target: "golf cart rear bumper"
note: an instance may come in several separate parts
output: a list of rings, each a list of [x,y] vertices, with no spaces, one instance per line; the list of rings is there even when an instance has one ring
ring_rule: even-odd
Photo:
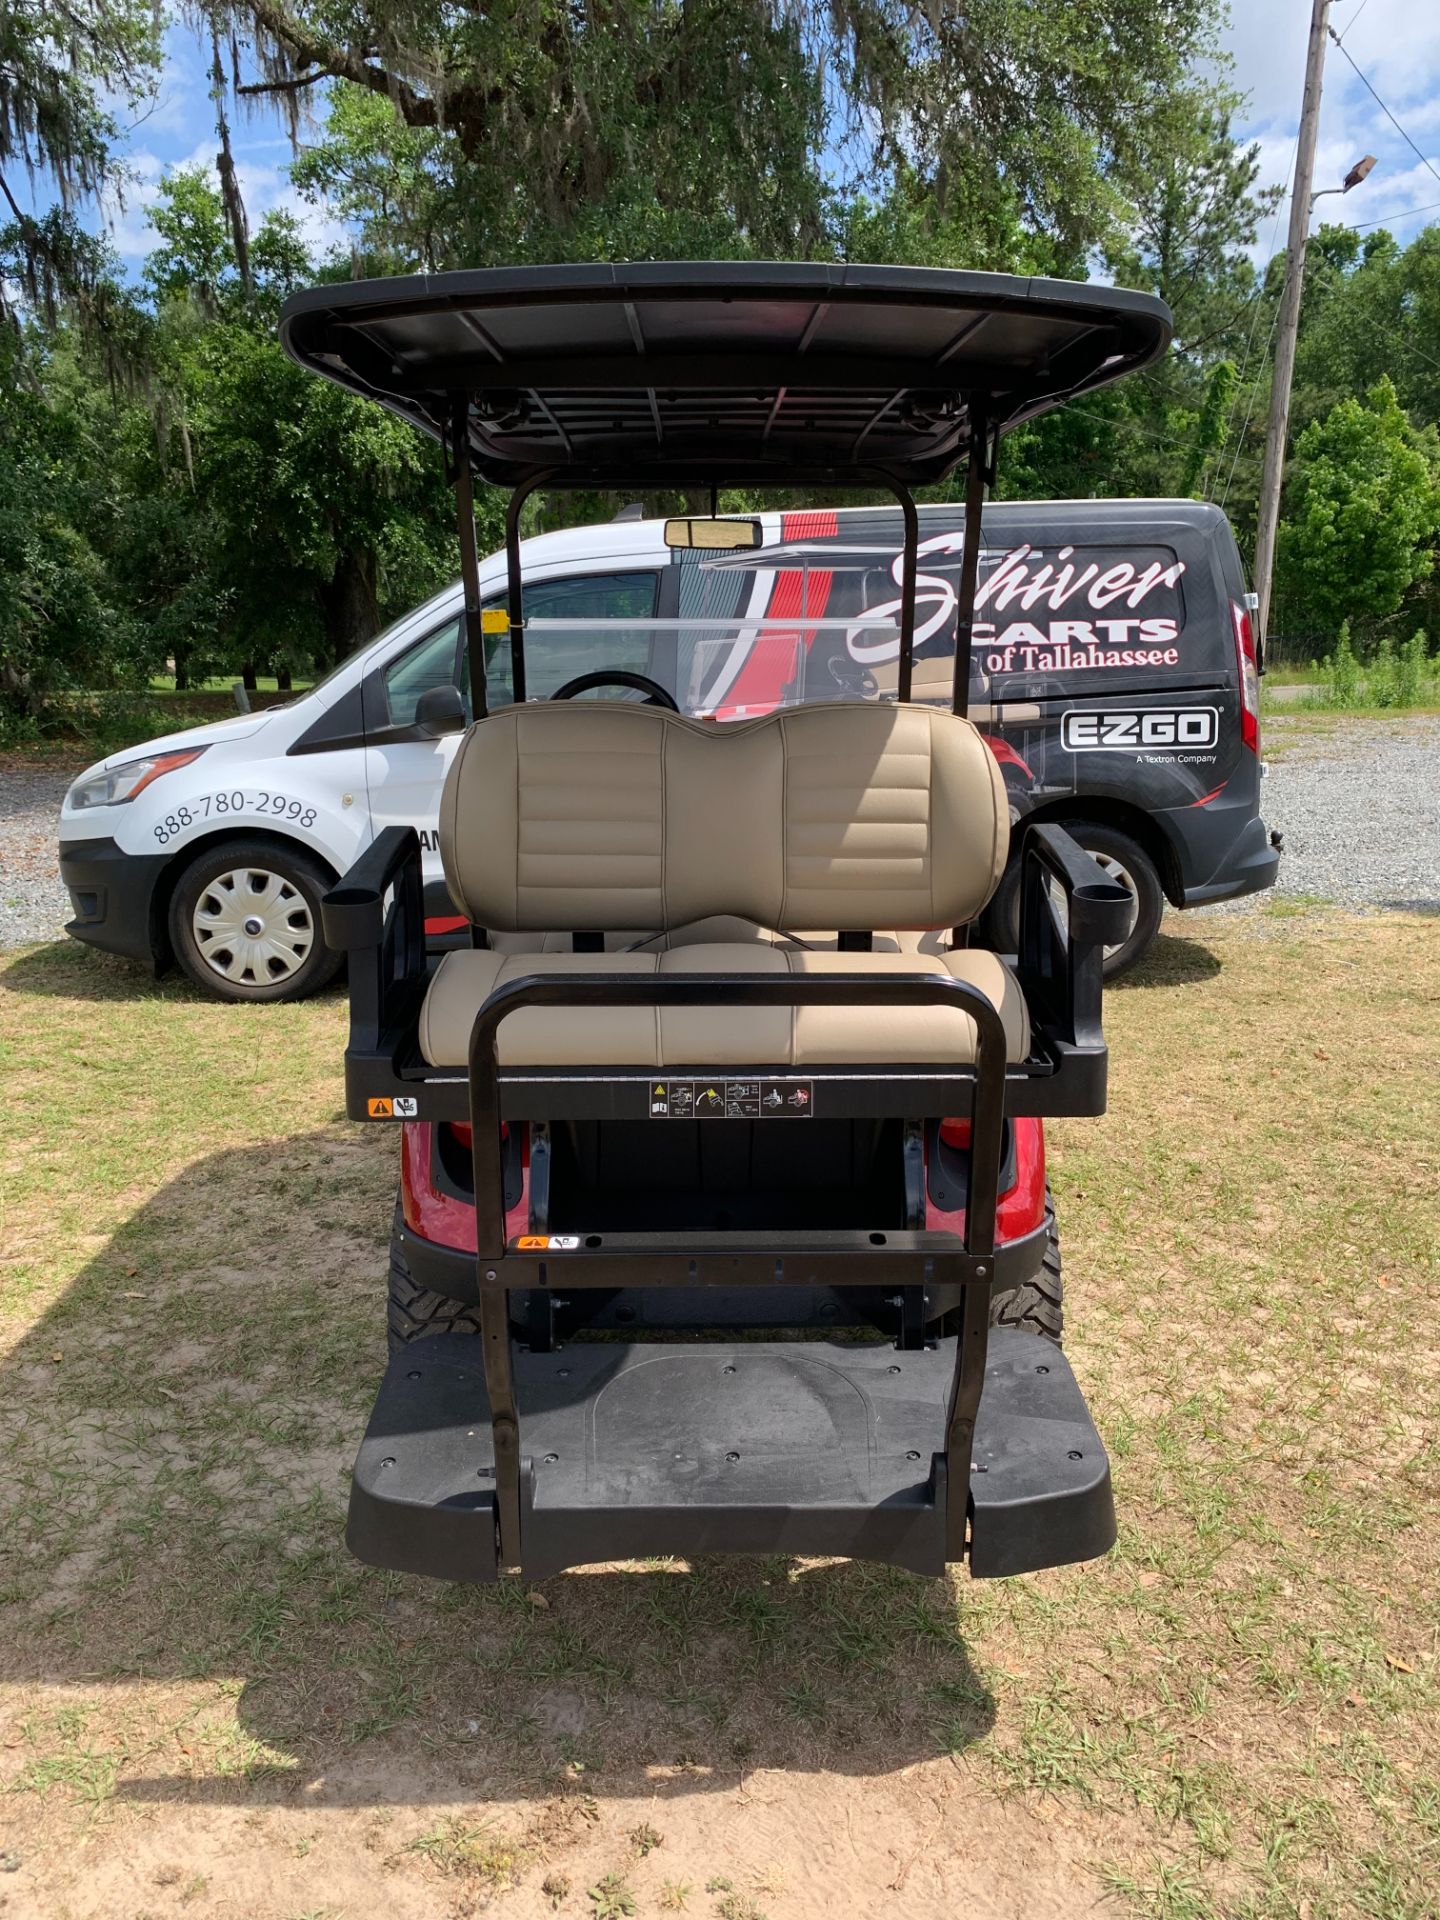
[[[520,1415],[523,1576],[539,1579],[578,1565],[648,1556],[722,1553],[842,1554],[938,1576],[947,1562],[946,1406],[957,1363],[953,1337],[916,1352],[885,1346],[578,1342],[549,1353],[515,1353],[515,1386]],[[347,1530],[349,1550],[370,1565],[452,1581],[491,1582],[498,1579],[496,1462],[480,1339],[446,1334],[421,1342],[391,1360],[355,1465]],[[1068,1363],[1059,1350],[1023,1331],[993,1331],[972,1448],[966,1556],[975,1577],[1001,1577],[1089,1559],[1107,1552],[1117,1533],[1107,1457]]]

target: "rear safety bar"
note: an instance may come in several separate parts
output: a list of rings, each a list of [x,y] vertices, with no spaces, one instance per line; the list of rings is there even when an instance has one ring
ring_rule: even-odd
[[[620,1263],[626,1287],[755,1283],[957,1285],[963,1290],[955,1369],[946,1412],[944,1453],[935,1471],[936,1490],[944,1489],[945,1534],[957,1559],[963,1551],[968,1512],[972,1437],[984,1382],[1005,1102],[1006,1037],[997,1009],[977,987],[943,974],[877,977],[861,973],[827,976],[615,975],[527,976],[496,989],[478,1011],[469,1040],[469,1077],[482,1352],[494,1439],[499,1564],[521,1568],[524,1485],[508,1296],[512,1289],[549,1286],[553,1271],[565,1287],[615,1287]],[[969,1015],[977,1029],[971,1172],[964,1241],[944,1232],[893,1236],[857,1232],[766,1235],[758,1246],[745,1234],[708,1235],[704,1251],[687,1235],[535,1235],[540,1246],[506,1245],[498,1037],[503,1020],[523,1008],[735,1004],[753,1006],[840,1005],[945,1005]]]

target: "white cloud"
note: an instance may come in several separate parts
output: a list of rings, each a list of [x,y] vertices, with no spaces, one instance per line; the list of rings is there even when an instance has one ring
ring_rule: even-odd
[[[1363,153],[1375,154],[1378,163],[1366,183],[1346,196],[1328,196],[1317,203],[1313,222],[1355,225],[1384,220],[1402,240],[1411,238],[1440,197],[1440,11],[1430,0],[1342,0],[1331,9],[1331,21],[1354,61],[1436,170],[1432,173],[1397,132],[1335,44],[1327,41],[1314,188],[1335,187]],[[1234,82],[1251,96],[1238,132],[1260,143],[1262,183],[1288,184],[1302,94],[1310,11],[1304,0],[1238,0],[1223,42],[1235,59]],[[1289,215],[1288,199],[1280,209],[1275,243],[1282,246]],[[1254,253],[1262,261],[1271,251],[1268,231],[1261,234]]]

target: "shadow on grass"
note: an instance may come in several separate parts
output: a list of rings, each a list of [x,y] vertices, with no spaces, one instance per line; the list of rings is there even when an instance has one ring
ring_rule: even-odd
[[[341,1543],[348,1471],[384,1364],[385,1229],[390,1198],[373,1149],[342,1126],[200,1160],[167,1183],[119,1229],[13,1351],[0,1376],[8,1476],[0,1494],[9,1565],[0,1577],[10,1680],[99,1693],[133,1682],[115,1798],[244,1806],[511,1803],[535,1812],[557,1799],[727,1790],[752,1768],[797,1768],[868,1777],[965,1747],[992,1726],[995,1704],[972,1664],[949,1585],[862,1563],[747,1559],[641,1564],[561,1575],[541,1588],[444,1586],[362,1568]],[[153,1738],[135,1723],[155,1714]]]
[[[1207,945],[1193,938],[1162,931],[1132,970],[1114,982],[1107,983],[1106,994],[1213,979],[1221,970],[1223,962]]]
[[[103,951],[67,937],[23,950],[17,956],[0,952],[0,990],[17,994],[113,1003],[125,1000],[209,1004],[218,998],[199,989],[178,967],[172,966],[158,979],[146,963]],[[337,982],[314,996],[321,1001],[346,991],[343,970]]]
[[[0,975],[0,990],[14,993],[110,1002],[132,999],[199,1001],[205,997],[175,968],[158,980],[144,962],[105,952],[67,937],[29,948],[14,957],[5,955],[6,964]]]

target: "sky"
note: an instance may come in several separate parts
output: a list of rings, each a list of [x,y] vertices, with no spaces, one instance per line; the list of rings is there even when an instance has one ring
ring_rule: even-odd
[[[1333,0],[1331,20],[1348,53],[1428,160],[1417,159],[1334,44],[1328,44],[1314,185],[1337,185],[1353,163],[1368,151],[1379,162],[1366,182],[1348,195],[1321,200],[1315,218],[1350,225],[1384,223],[1403,243],[1440,214],[1440,0]],[[196,162],[213,170],[216,143],[206,69],[192,33],[177,26],[168,33],[166,69],[154,105],[131,127],[125,113],[118,114],[134,177],[121,203],[108,206],[104,217],[124,269],[136,272],[151,240],[145,217],[165,170]],[[1235,61],[1234,79],[1251,97],[1236,131],[1260,146],[1262,183],[1286,184],[1293,163],[1311,0],[1232,0],[1233,15],[1222,42]],[[253,226],[273,207],[293,211],[314,247],[343,242],[343,230],[321,210],[302,200],[287,178],[292,144],[278,113],[266,102],[253,114],[232,106],[232,135],[245,203]],[[1262,261],[1285,242],[1288,199],[1258,236],[1254,253]]]
[[[1378,161],[1366,182],[1343,197],[1328,197],[1317,203],[1312,224],[1383,224],[1403,243],[1440,215],[1440,4],[1435,0],[1334,0],[1329,19],[1345,51],[1328,40],[1313,187],[1338,186],[1352,165],[1368,152]],[[1295,151],[1311,9],[1310,0],[1232,0],[1233,15],[1223,43],[1235,62],[1235,80],[1251,97],[1238,129],[1243,138],[1259,142],[1263,184],[1288,184]],[[1256,257],[1263,260],[1284,243],[1289,216],[1288,196],[1257,243]],[[1392,126],[1344,57],[1347,52],[1429,162],[1428,168]]]

